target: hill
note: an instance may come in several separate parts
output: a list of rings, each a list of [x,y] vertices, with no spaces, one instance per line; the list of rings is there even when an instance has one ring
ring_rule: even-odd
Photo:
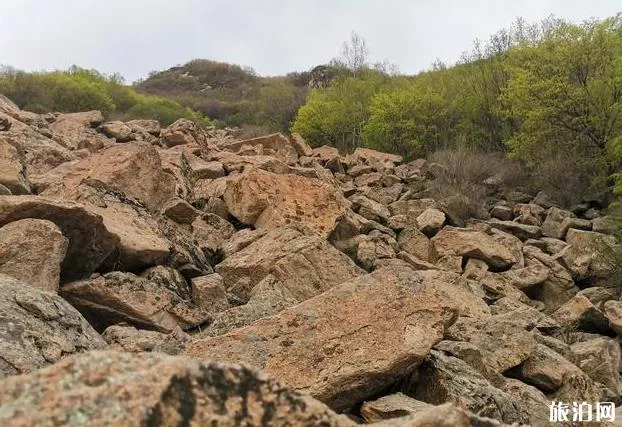
[[[250,68],[243,68],[236,65],[207,60],[196,59],[180,66],[173,67],[164,71],[151,73],[149,77],[135,85],[135,89],[139,92],[173,99],[183,105],[200,112],[226,126],[241,126],[247,128],[249,132],[276,131],[289,131],[299,107],[306,101],[310,72],[294,72],[282,77],[260,77]]]

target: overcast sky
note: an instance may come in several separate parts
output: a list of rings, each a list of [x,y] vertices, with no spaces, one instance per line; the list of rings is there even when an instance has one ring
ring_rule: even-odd
[[[574,21],[581,21],[590,17],[607,17],[622,11],[621,0],[304,0],[0,0],[0,63],[27,70],[65,69],[74,64],[108,73],[120,72],[130,82],[145,76],[152,70],[162,70],[195,58],[204,58],[250,66],[262,75],[275,75],[304,70],[326,62],[339,54],[342,43],[353,30],[366,38],[372,60],[386,60],[398,65],[400,72],[415,73],[426,68],[437,58],[452,64],[477,38],[484,39],[520,16],[530,21],[540,20],[551,14]]]

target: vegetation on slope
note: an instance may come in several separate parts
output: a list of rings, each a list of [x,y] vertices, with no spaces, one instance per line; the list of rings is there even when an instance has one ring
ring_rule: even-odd
[[[186,118],[207,126],[212,123],[202,115],[167,98],[137,93],[132,87],[123,84],[123,79],[118,75],[107,76],[93,70],[87,70],[75,66],[66,71],[40,72],[29,73],[8,68],[0,69],[0,93],[8,97],[22,109],[39,113],[58,111],[63,112],[75,112],[91,110],[101,110],[107,117],[124,119],[145,118],[158,120],[166,126],[179,118]]]
[[[287,132],[296,116],[299,107],[305,102],[309,77],[309,73],[293,73],[280,77],[260,77],[252,69],[214,61],[198,59],[162,72],[152,72],[149,77],[135,86],[137,90],[142,93],[161,96],[173,99],[186,106],[218,121],[221,125],[245,127],[251,133],[263,133],[277,131]]]
[[[300,108],[292,130],[300,133],[315,146],[329,143],[347,151],[362,146],[398,153],[408,158],[428,155],[440,149],[503,152],[523,163],[534,175],[537,187],[547,189],[550,194],[559,194],[563,204],[571,204],[590,194],[600,193],[608,187],[613,173],[619,170],[622,146],[622,14],[608,19],[574,24],[552,18],[530,26],[520,19],[509,29],[495,34],[487,44],[480,43],[455,66],[450,67],[437,63],[432,70],[413,77],[395,76],[376,72],[364,64],[356,74],[339,76],[328,88],[312,90],[305,105]]]

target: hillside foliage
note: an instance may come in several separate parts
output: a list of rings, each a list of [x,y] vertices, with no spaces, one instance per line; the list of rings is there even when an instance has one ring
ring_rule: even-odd
[[[217,121],[221,126],[241,126],[256,129],[256,133],[278,131],[287,132],[294,121],[298,108],[306,101],[309,73],[293,73],[280,77],[259,77],[253,69],[214,61],[197,59],[180,66],[174,67],[162,72],[152,72],[148,78],[138,83],[135,88],[142,93],[166,97],[174,100]]]
[[[611,18],[574,24],[551,17],[535,25],[519,19],[510,28],[496,33],[487,43],[478,42],[456,65],[449,67],[439,62],[430,70],[412,77],[398,76],[362,69],[359,61],[357,74],[336,79],[327,88],[313,89],[305,105],[300,108],[292,130],[301,134],[314,146],[331,143],[347,153],[360,146],[398,153],[409,159],[447,149],[505,153],[521,162],[531,171],[536,187],[560,194],[562,204],[570,204],[587,195],[602,193],[619,171],[622,147],[622,14]]]
[[[75,112],[91,110],[101,110],[108,118],[132,119],[139,118],[156,119],[166,126],[179,118],[186,118],[208,126],[212,122],[202,115],[167,98],[137,93],[132,87],[125,85],[121,76],[117,75],[106,76],[96,71],[83,69],[75,66],[66,71],[42,72],[25,72],[6,67],[0,70],[0,92],[12,100],[22,109],[39,113],[55,112]]]

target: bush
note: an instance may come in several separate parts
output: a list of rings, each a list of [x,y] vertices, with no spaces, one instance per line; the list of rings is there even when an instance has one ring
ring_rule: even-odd
[[[123,85],[123,79],[118,75],[107,76],[92,70],[86,70],[75,66],[66,71],[28,73],[11,69],[3,69],[0,73],[0,92],[12,100],[22,109],[39,113],[56,112],[76,112],[92,110],[100,110],[107,117],[113,116],[121,120],[137,118],[156,119],[166,126],[179,118],[186,118],[194,121],[201,125],[208,126],[213,123],[201,114],[182,106],[177,102],[163,98],[138,94],[131,87]]]
[[[527,186],[529,182],[528,178],[520,163],[506,158],[502,153],[486,153],[462,151],[439,151],[432,154],[429,158],[429,169],[434,178],[428,188],[430,195],[443,203],[454,222],[460,223],[470,218],[486,218],[488,214],[487,197],[495,187],[502,191],[507,191]]]
[[[138,95],[136,104],[129,109],[125,115],[127,119],[135,119],[146,118],[158,120],[163,126],[167,126],[180,118],[185,118],[193,121],[202,126],[208,126],[213,125],[211,121],[203,116],[199,113],[183,107],[176,102],[165,99],[150,96]]]
[[[568,208],[590,196],[599,196],[604,194],[606,190],[606,184],[603,173],[608,169],[606,165],[598,166],[598,161],[593,158],[578,156],[571,153],[558,154],[540,162],[533,167],[533,187],[544,191],[561,206]]]

